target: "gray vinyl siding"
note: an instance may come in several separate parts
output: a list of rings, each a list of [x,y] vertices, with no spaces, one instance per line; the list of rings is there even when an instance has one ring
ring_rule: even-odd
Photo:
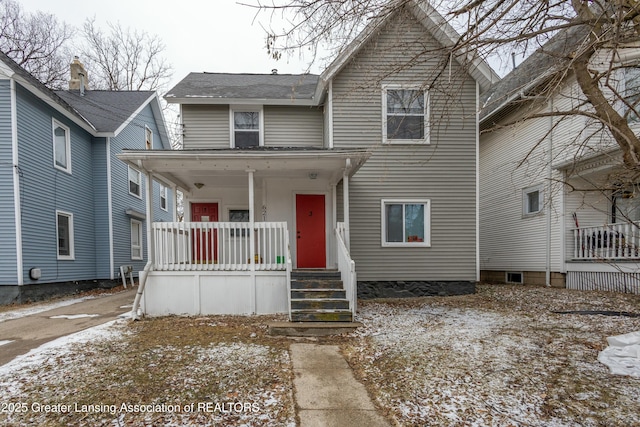
[[[16,267],[17,263],[16,242],[14,190],[13,181],[14,172],[12,154],[11,97],[10,80],[0,80],[0,285],[14,285],[18,283]]]
[[[192,149],[225,148],[230,148],[230,138],[229,107],[226,105],[221,106],[203,105],[182,105],[183,141],[183,149]]]
[[[374,146],[373,155],[350,181],[351,252],[357,266],[358,280],[452,280],[476,281],[476,82],[455,64],[451,68],[451,79],[448,70],[429,87],[431,132],[429,144],[382,144],[382,85],[388,83],[426,87],[441,70],[443,58],[436,43],[412,15],[405,13],[398,16],[359,52],[335,78],[333,83],[334,103],[334,147]],[[431,247],[382,247],[381,238],[382,228],[381,199],[425,199],[431,202]],[[418,48],[433,51],[411,67],[404,63],[417,55]]]
[[[94,138],[92,145],[93,180],[94,204],[96,255],[95,263],[96,265],[96,278],[103,279],[107,279],[111,278],[110,271],[109,221],[108,199],[107,152],[107,138]]]
[[[21,173],[23,266],[24,284],[84,280],[96,278],[95,261],[96,257],[94,223],[94,207],[92,175],[91,136],[18,85],[17,90],[17,114],[19,157]],[[71,140],[71,175],[54,167],[52,131],[52,117],[69,127]],[[74,260],[57,260],[56,209],[73,214]],[[34,267],[42,268],[42,278],[37,281],[30,280],[28,270]]]
[[[264,145],[271,147],[323,147],[323,114],[321,108],[278,106],[264,106]]]
[[[120,265],[133,265],[136,272],[143,269],[148,258],[147,249],[147,220],[141,220],[143,228],[143,260],[131,260],[131,217],[126,214],[127,209],[131,209],[146,215],[146,182],[142,174],[141,198],[129,194],[128,177],[128,165],[114,157],[125,148],[132,149],[145,149],[145,125],[153,131],[154,148],[159,148],[160,138],[151,107],[147,106],[139,114],[118,136],[111,139],[112,203],[113,229],[114,262],[115,277],[118,277]],[[153,199],[154,221],[172,221],[173,217],[171,211],[166,212],[159,209],[159,184],[154,181],[154,195]],[[172,206],[172,196],[168,191],[168,207]]]

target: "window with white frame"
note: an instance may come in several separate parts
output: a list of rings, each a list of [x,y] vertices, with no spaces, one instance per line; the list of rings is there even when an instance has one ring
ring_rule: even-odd
[[[537,185],[539,186],[530,187],[523,190],[523,215],[525,216],[534,215],[542,211],[543,203],[543,185]]]
[[[388,200],[381,200],[382,222],[382,246],[430,246],[430,200]]]
[[[147,126],[145,126],[145,148],[150,151],[153,147],[153,133],[151,129]]]
[[[54,119],[53,122],[53,140],[54,162],[55,167],[71,174],[71,158],[70,135],[70,129]]]
[[[160,196],[160,208],[165,211],[167,211],[167,187],[166,187],[161,184],[160,185],[160,192],[159,190]]]
[[[262,115],[261,110],[239,109],[232,109],[231,112],[232,136],[232,148],[244,148],[257,147],[262,145]]]
[[[57,248],[57,258],[60,260],[74,260],[74,243],[73,220],[73,214],[61,211],[56,211]]]
[[[229,209],[229,222],[234,222],[249,223],[249,209]],[[241,228],[231,229],[231,237],[244,237],[247,235],[247,231],[245,228],[239,229]]]
[[[130,194],[141,198],[141,172],[129,166],[128,171],[128,180],[129,192]]]
[[[143,253],[142,244],[143,240],[142,229],[142,223],[137,220],[131,219],[131,260],[143,260]]]
[[[428,142],[428,94],[425,90],[417,88],[403,88],[385,87],[383,90],[383,114],[385,123],[383,125],[383,141],[392,143],[423,142]]]
[[[627,115],[627,119],[628,123],[635,123],[640,122],[640,116],[637,114],[640,110],[640,64],[633,67],[628,67],[624,69],[625,79],[625,100]]]

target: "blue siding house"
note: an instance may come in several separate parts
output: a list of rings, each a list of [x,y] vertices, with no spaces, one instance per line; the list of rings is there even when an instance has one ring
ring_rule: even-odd
[[[71,65],[70,90],[51,91],[5,55],[0,52],[0,304],[39,299],[101,286],[112,286],[120,280],[120,265],[131,265],[136,272],[146,265],[147,211],[153,209],[153,221],[175,221],[175,190],[152,180],[154,198],[150,204],[145,195],[146,187],[143,175],[139,171],[115,158],[124,149],[171,149],[157,93],[150,91],[89,91],[85,72],[77,58]]]

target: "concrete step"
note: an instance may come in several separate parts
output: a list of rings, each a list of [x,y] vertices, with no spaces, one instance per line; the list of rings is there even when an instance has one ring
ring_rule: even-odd
[[[358,322],[272,322],[267,324],[270,335],[279,336],[298,336],[305,337],[337,335],[354,331],[357,328],[364,325]]]
[[[291,279],[291,289],[324,289],[328,290],[339,289],[343,289],[343,282],[339,279]]]
[[[291,318],[292,322],[353,322],[353,314],[348,310],[291,310]]]
[[[349,310],[349,301],[345,299],[291,299],[291,306],[292,310]]]
[[[346,299],[346,291],[343,289],[318,289],[293,289],[291,292],[291,298],[294,299]]]
[[[340,279],[341,277],[339,270],[313,269],[304,269],[302,270],[293,270],[291,274],[291,279]]]

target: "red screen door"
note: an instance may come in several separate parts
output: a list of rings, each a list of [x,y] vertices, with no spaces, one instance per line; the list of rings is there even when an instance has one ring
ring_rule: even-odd
[[[194,235],[192,240],[193,260],[196,263],[215,263],[217,260],[217,232],[207,231],[197,228],[193,230]],[[218,203],[191,203],[191,222],[218,222]]]
[[[298,194],[296,197],[296,214],[297,268],[326,268],[326,263],[325,204],[325,195],[314,195]]]

